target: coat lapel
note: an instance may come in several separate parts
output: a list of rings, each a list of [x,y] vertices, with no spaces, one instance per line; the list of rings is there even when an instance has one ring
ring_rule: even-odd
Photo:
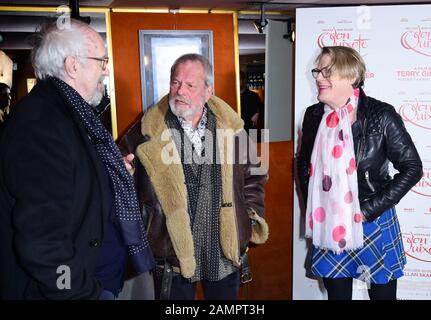
[[[168,96],[164,96],[157,105],[147,111],[143,117],[141,130],[143,135],[148,135],[151,139],[137,147],[137,155],[146,170],[165,215],[167,228],[174,249],[180,264],[181,272],[184,277],[189,278],[193,276],[196,266],[193,241],[187,203],[187,193],[183,169],[175,143],[170,131],[165,123],[165,116],[168,109]],[[232,165],[234,135],[243,128],[243,122],[235,112],[222,100],[214,96],[208,101],[208,105],[216,117],[217,129],[227,129],[218,131],[218,145],[220,152],[222,149],[222,164],[223,204],[220,214],[220,235],[222,250],[226,257],[232,261],[234,265],[239,265],[239,248],[237,226],[233,201],[233,171]]]

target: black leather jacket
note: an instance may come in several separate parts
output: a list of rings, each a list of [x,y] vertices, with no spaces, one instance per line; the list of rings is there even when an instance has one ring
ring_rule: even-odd
[[[422,163],[411,138],[407,131],[401,118],[391,105],[369,97],[361,90],[357,113],[357,120],[352,126],[356,159],[358,169],[357,171],[359,190],[359,197],[361,209],[368,221],[374,220],[384,212],[398,203],[401,198],[422,178]],[[309,164],[316,134],[324,112],[324,103],[318,103],[307,108],[304,117],[302,129],[302,136],[299,153],[297,157],[297,165],[300,188],[306,204],[309,178]],[[390,161],[398,172],[393,178],[389,175],[388,167]]]

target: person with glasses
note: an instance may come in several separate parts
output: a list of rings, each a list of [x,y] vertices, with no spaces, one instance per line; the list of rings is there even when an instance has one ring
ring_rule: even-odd
[[[348,46],[323,47],[316,60],[316,66],[311,72],[316,83],[318,103],[307,108],[303,119],[300,149],[297,159],[299,183],[306,207],[306,237],[312,238],[311,274],[322,279],[330,299],[352,300],[352,279],[364,281],[371,300],[396,300],[397,279],[403,276],[403,269],[406,263],[399,223],[394,207],[401,199],[422,177],[422,162],[401,118],[391,105],[368,96],[363,91],[366,67],[359,53]],[[389,162],[398,172],[392,178],[389,173]]]
[[[261,244],[267,240],[269,231],[265,220],[264,189],[267,179],[266,170],[256,170],[260,163],[253,154],[246,154],[254,145],[243,128],[244,123],[228,104],[213,94],[213,77],[212,66],[206,58],[198,54],[190,53],[178,57],[171,68],[169,93],[145,113],[120,140],[120,148],[128,158],[130,167],[134,164],[134,173],[148,231],[149,241],[154,253],[157,265],[153,273],[156,299],[185,300],[195,300],[197,282],[202,285],[205,298],[209,300],[237,300],[240,283],[252,280],[246,257],[250,242]]]
[[[103,71],[105,71],[109,62],[109,58],[107,57],[100,58],[94,57],[90,57],[86,56],[88,57],[83,57],[83,58],[95,60],[101,62],[101,67]]]
[[[38,79],[36,87],[13,108],[0,140],[0,299],[113,299],[120,293],[125,273],[127,260],[133,261],[137,274],[147,272],[154,267],[154,259],[146,237],[133,179],[127,171],[119,150],[108,131],[103,127],[94,109],[102,99],[103,79],[108,76],[108,58],[104,42],[98,33],[86,24],[72,19],[69,26],[58,21],[45,24],[35,38],[32,59],[34,70]]]

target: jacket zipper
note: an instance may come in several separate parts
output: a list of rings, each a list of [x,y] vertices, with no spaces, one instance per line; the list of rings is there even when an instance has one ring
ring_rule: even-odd
[[[358,150],[358,154],[356,158],[356,167],[359,168],[359,163],[361,160],[365,146],[367,125],[368,124],[367,117],[366,117],[364,121],[364,129],[362,133],[362,137]]]
[[[375,189],[371,183],[369,175],[369,171],[365,171],[365,179],[369,187],[372,191],[373,192],[375,192]]]

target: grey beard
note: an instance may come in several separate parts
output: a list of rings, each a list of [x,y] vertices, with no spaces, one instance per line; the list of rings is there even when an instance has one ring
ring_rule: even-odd
[[[95,107],[95,106],[99,105],[103,97],[103,93],[101,91],[97,90],[96,90],[95,94],[92,97],[88,102],[91,106]]]
[[[171,104],[170,105],[171,111],[178,117],[184,118],[185,119],[192,116],[196,113],[196,110],[190,109],[183,111],[178,108],[177,108]]]
[[[193,107],[185,111],[180,110],[180,108],[177,108],[175,105],[175,98],[171,98],[173,99],[169,99],[169,106],[172,112],[175,115],[184,119],[194,116],[199,110],[201,108],[193,108]]]

